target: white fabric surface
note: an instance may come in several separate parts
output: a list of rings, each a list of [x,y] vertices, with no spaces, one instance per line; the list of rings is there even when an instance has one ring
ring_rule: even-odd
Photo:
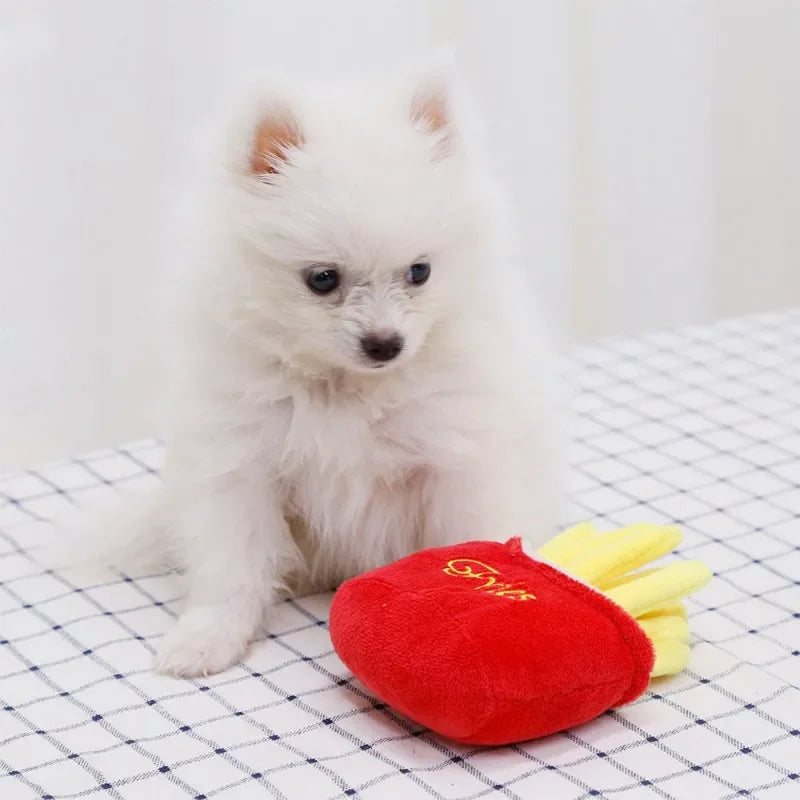
[[[325,623],[330,596],[313,596],[281,605],[272,620],[269,637],[255,646],[243,664],[207,680],[179,681],[149,672],[154,645],[174,615],[176,586],[169,575],[134,579],[109,574],[103,582],[79,585],[64,574],[43,574],[25,552],[50,532],[49,520],[70,505],[156,481],[163,451],[157,442],[144,442],[0,478],[0,799],[85,797],[140,798],[382,798],[569,798],[795,798],[800,796],[800,323],[800,311],[735,320],[708,327],[611,340],[574,354],[569,365],[577,386],[572,471],[575,504],[566,523],[588,518],[613,526],[640,520],[679,521],[686,534],[679,556],[705,560],[717,577],[690,605],[694,644],[692,664],[684,675],[655,683],[641,700],[566,733],[510,748],[461,747],[449,744],[377,703],[351,676],[332,651]]]

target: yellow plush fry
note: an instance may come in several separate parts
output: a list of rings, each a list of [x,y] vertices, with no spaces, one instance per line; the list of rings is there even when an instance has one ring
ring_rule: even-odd
[[[699,589],[709,581],[712,574],[708,567],[700,562],[681,562],[671,564],[656,572],[610,590],[607,595],[632,615],[636,617],[659,606],[676,600]]]
[[[674,528],[660,528],[654,527],[643,531],[631,530],[621,537],[612,537],[594,552],[588,554],[582,559],[568,563],[565,567],[572,575],[593,584],[622,575],[660,557],[669,552],[680,542],[680,532]]]
[[[690,658],[690,651],[689,646],[676,640],[667,639],[653,641],[656,656],[654,665],[651,674],[652,678],[679,673],[688,665]]]
[[[593,524],[588,522],[575,526],[539,548],[538,554],[547,560],[558,563],[561,568],[567,568],[571,563],[591,557],[601,549],[605,548],[611,543],[627,537],[634,533],[638,536],[651,530],[654,526],[646,524],[638,524],[606,532],[601,532],[596,529]]]
[[[666,526],[651,524],[640,523],[607,532],[597,532],[595,538],[598,545],[616,542],[626,539],[632,541],[646,535],[653,537],[660,537],[664,535],[673,536],[678,544],[681,539],[680,529],[675,526]]]
[[[639,618],[638,621],[641,627],[652,641],[659,639],[674,639],[683,642],[689,641],[689,627],[687,621],[681,617],[677,616],[663,616],[646,619]]]
[[[636,618],[642,620],[666,616],[678,616],[684,619],[688,618],[687,611],[682,601],[671,605],[658,606],[643,614]]]
[[[589,522],[584,522],[558,535],[539,548],[538,555],[546,561],[563,566],[569,559],[591,547],[591,540],[597,535],[594,526]]]
[[[639,570],[622,575],[606,579],[599,580],[594,583],[595,587],[605,592],[609,590],[650,574],[657,572],[664,567],[656,567],[652,568]]]

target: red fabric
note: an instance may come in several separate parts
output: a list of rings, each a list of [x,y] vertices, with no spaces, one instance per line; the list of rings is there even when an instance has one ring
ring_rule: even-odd
[[[405,715],[453,740],[476,744],[504,744],[543,736],[587,721],[613,707],[632,701],[646,689],[654,658],[651,644],[635,620],[601,593],[524,554],[518,538],[505,543],[474,542],[423,551],[345,582],[335,595],[330,617],[330,632],[335,649],[345,664],[375,695]]]

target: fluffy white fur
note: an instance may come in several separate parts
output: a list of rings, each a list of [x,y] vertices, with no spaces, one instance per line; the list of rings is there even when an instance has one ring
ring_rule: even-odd
[[[183,677],[226,669],[243,655],[281,593],[331,589],[348,577],[426,547],[472,539],[551,535],[558,505],[558,475],[553,444],[552,390],[555,379],[521,267],[508,254],[503,208],[486,165],[488,155],[447,75],[437,71],[383,84],[266,91],[251,99],[234,121],[202,253],[185,288],[184,347],[175,365],[179,412],[169,442],[164,488],[127,525],[139,548],[168,550],[189,581],[183,612],[160,646],[155,669]],[[378,367],[362,355],[360,338],[376,330],[400,334],[406,343],[399,357]],[[304,281],[308,270],[319,264],[338,265],[343,286],[328,296],[314,295]],[[406,282],[409,265],[422,259],[432,265],[430,280],[418,288]]]

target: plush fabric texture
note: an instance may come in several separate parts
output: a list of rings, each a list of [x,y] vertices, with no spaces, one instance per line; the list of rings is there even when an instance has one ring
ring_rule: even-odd
[[[345,582],[335,594],[330,617],[330,634],[339,657],[376,696],[410,718],[451,739],[472,744],[504,744],[539,737],[586,722],[609,709],[632,701],[646,689],[654,660],[653,646],[635,619],[604,595],[547,564],[525,555],[518,538],[502,543],[480,541],[426,550]]]

